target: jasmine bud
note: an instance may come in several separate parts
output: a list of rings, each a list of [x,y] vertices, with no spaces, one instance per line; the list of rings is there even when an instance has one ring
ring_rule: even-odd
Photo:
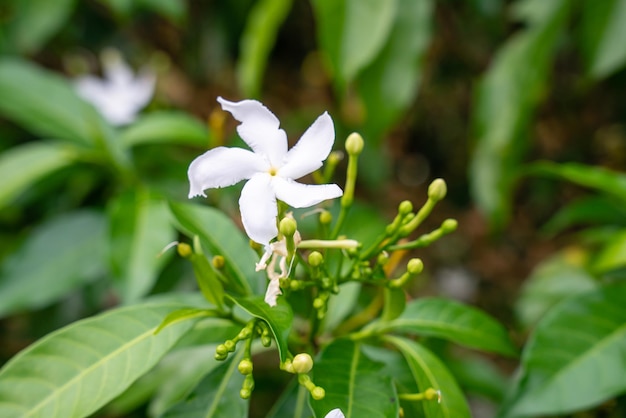
[[[193,251],[190,245],[185,243],[179,243],[177,246],[177,251],[180,256],[184,258],[186,258],[190,257],[193,253]]]
[[[345,148],[349,155],[358,155],[362,152],[364,145],[364,141],[361,135],[357,133],[352,133],[347,137],[345,144]]]
[[[323,257],[321,253],[317,251],[313,251],[309,254],[308,258],[308,262],[310,266],[315,267],[319,267],[323,262]]]
[[[428,197],[436,202],[441,200],[445,197],[447,192],[447,188],[446,184],[444,180],[439,178],[434,180],[430,185],[428,191]]]
[[[223,256],[219,255],[217,255],[212,258],[212,266],[219,270],[223,268],[225,264],[225,260]]]
[[[239,372],[243,375],[248,375],[252,373],[253,369],[253,363],[248,359],[242,359],[238,365],[238,368]]]
[[[418,258],[412,258],[407,264],[407,271],[412,275],[416,275],[422,272],[424,266],[422,261]]]
[[[311,391],[311,395],[314,400],[320,400],[324,398],[325,396],[325,391],[322,387],[318,386],[317,386]]]
[[[456,230],[458,225],[458,222],[454,219],[445,219],[441,226],[441,229],[443,233],[450,233]]]
[[[280,221],[279,225],[279,229],[282,234],[286,236],[292,237],[295,233],[297,228],[297,224],[295,220],[291,217],[285,217]]]
[[[312,369],[313,365],[313,361],[310,355],[306,353],[300,353],[293,358],[292,363],[293,369],[298,373],[308,373]]]
[[[406,200],[402,202],[401,202],[398,208],[398,213],[401,215],[406,215],[412,212],[413,208],[413,206],[412,202]]]
[[[319,218],[319,220],[321,224],[326,225],[330,224],[332,221],[332,215],[329,211],[325,210],[324,210],[320,213]]]

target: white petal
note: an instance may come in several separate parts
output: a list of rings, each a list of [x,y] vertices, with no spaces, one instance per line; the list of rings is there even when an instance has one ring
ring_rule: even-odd
[[[280,123],[277,117],[261,103],[255,100],[245,100],[238,102],[230,102],[218,96],[218,101],[224,110],[230,112],[236,120],[242,123],[236,128],[242,139],[251,147],[254,152],[267,156],[271,164],[277,168],[281,166],[287,153],[287,139],[285,131],[279,128]]]
[[[326,418],[345,418],[345,416],[339,408],[336,408],[328,413],[325,417]]]
[[[267,288],[266,293],[264,300],[271,307],[276,306],[277,302],[277,297],[282,294],[279,285],[279,279],[271,280],[270,281]]]
[[[335,135],[333,121],[326,111],[307,129],[295,146],[290,149],[286,157],[285,164],[280,169],[279,174],[283,177],[288,178],[297,179],[316,170],[322,166],[322,162],[327,158],[333,146]]]
[[[109,56],[103,57],[103,72],[105,79],[109,80],[113,84],[128,84],[134,77],[132,70],[124,60],[119,56]]]
[[[277,236],[278,232],[276,224],[277,211],[277,204],[271,184],[271,176],[266,173],[259,173],[254,175],[244,186],[239,200],[240,209],[244,228],[248,236],[254,241],[263,245],[269,245],[269,241],[273,238]]]
[[[314,185],[307,185],[296,182],[292,180],[275,176],[272,183],[276,197],[294,208],[300,208],[312,206],[325,200],[340,197],[343,193],[341,189],[336,184]]]
[[[226,187],[237,183],[242,180],[251,178],[255,173],[267,170],[267,165],[262,158],[250,151],[239,148],[235,148],[218,147],[208,151],[195,159],[190,165],[188,171],[188,176],[190,183],[189,198],[200,195],[205,197],[204,190],[210,188],[215,188]]]

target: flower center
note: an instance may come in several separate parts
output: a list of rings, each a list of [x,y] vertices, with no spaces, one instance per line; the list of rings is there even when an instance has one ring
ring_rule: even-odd
[[[276,176],[278,171],[278,169],[272,166],[268,171],[268,173],[272,176]]]

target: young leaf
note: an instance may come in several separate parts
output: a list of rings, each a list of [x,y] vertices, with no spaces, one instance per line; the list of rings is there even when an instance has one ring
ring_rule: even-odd
[[[386,41],[392,28],[397,8],[397,0],[380,1],[374,0],[347,0],[343,1],[329,0],[314,0],[312,3],[317,22],[318,32],[318,41],[322,50],[325,54],[332,74],[335,78],[336,87],[343,93],[343,89],[347,83],[351,82],[362,69],[373,61],[380,52]]]
[[[112,272],[122,300],[126,303],[136,302],[150,291],[155,283],[162,266],[166,263],[173,253],[171,251],[161,254],[162,249],[176,238],[175,230],[172,225],[170,213],[166,203],[145,191],[138,191],[120,195],[111,202],[109,208]]]
[[[74,162],[78,151],[68,146],[50,142],[32,142],[16,146],[0,154],[0,176],[3,180],[0,184],[0,208],[6,206],[32,184],[51,173]]]
[[[240,47],[241,55],[237,65],[237,72],[239,84],[243,93],[248,97],[258,97],[260,90],[263,76],[268,58],[281,25],[289,13],[293,0],[262,0],[255,4],[249,14],[245,29],[241,37]]]
[[[455,418],[472,417],[466,401],[456,381],[442,362],[431,352],[417,343],[408,339],[390,336],[386,336],[385,340],[393,345],[403,354],[421,392],[431,388],[441,392],[441,401],[435,400],[426,400],[422,401],[426,418]]]
[[[248,418],[248,401],[243,399],[239,395],[244,379],[243,375],[238,372],[237,367],[243,355],[243,350],[240,351],[208,374],[188,396],[186,400],[176,405],[165,413],[161,418]]]
[[[120,139],[126,147],[131,147],[146,144],[156,144],[167,143],[205,147],[212,141],[206,126],[198,120],[184,113],[178,112],[161,111],[142,115],[132,124],[121,133]]]
[[[204,249],[210,251],[212,255],[221,255],[225,258],[227,275],[245,295],[252,293],[252,289],[260,293],[265,281],[264,275],[255,271],[255,266],[258,261],[258,257],[250,247],[248,240],[244,238],[241,232],[225,214],[214,208],[192,204],[178,203],[171,202],[170,208],[178,223],[181,230],[190,237],[199,236]]]
[[[435,298],[423,298],[407,304],[403,314],[392,321],[374,324],[372,328],[378,333],[387,332],[405,332],[419,335],[432,336],[446,339],[468,347],[498,353],[509,356],[516,356],[516,351],[505,329],[495,320],[480,310],[451,300]]]
[[[279,297],[276,306],[271,307],[264,301],[262,297],[245,297],[247,298],[234,297],[226,296],[251,315],[261,319],[267,323],[271,330],[277,343],[280,358],[282,363],[287,359],[288,349],[288,337],[292,327],[293,313],[289,304],[285,301],[283,297]]]
[[[615,365],[623,364],[626,347],[626,310],[623,305],[626,298],[626,283],[623,282],[569,298],[555,307],[540,321],[525,347],[522,357],[522,375],[507,416],[546,415],[558,415],[589,408],[626,391],[626,383],[622,368]]]
[[[106,270],[106,223],[102,214],[94,211],[83,210],[68,213],[45,223],[36,228],[22,246],[6,260],[0,279],[0,317],[23,309],[40,308],[58,299],[67,293],[103,275]]]
[[[479,208],[487,215],[492,226],[501,227],[507,222],[511,209],[510,202],[513,185],[518,174],[518,166],[526,147],[525,131],[547,82],[555,47],[569,12],[571,2],[567,0],[541,1],[520,1],[529,27],[516,35],[500,49],[491,66],[478,87],[474,103],[473,128],[476,141],[470,167],[471,192]]]
[[[167,313],[183,306],[169,302],[151,302],[117,309],[98,316],[79,321],[46,336],[17,355],[0,370],[0,416],[8,418],[15,417],[84,417],[93,413],[126,389],[129,385],[155,365],[160,359],[192,325],[191,321],[175,324],[156,335],[154,331]]]
[[[325,390],[326,394],[322,400],[310,400],[310,404],[315,413],[315,417],[322,418],[333,409],[340,407],[346,418],[358,418],[363,417],[374,418],[397,417],[399,412],[399,405],[395,387],[390,376],[381,375],[380,371],[385,365],[373,361],[362,352],[360,344],[352,341],[339,339],[335,341],[325,348],[316,361],[313,368],[313,382]]]

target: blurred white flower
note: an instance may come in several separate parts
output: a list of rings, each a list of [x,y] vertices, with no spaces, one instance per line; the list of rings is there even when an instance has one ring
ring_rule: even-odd
[[[330,411],[325,417],[326,418],[345,418],[344,413],[343,415],[342,411],[338,408],[335,409]]]
[[[134,121],[139,111],[148,104],[154,92],[156,76],[147,70],[136,76],[118,52],[114,50],[106,50],[102,55],[103,79],[88,75],[79,77],[75,81],[75,86],[78,93],[82,98],[90,103],[112,124],[117,126],[127,124]]]
[[[240,210],[245,231],[252,240],[265,246],[267,255],[274,252],[269,246],[270,242],[278,233],[276,218],[278,213],[277,199],[282,201],[295,208],[309,207],[327,199],[335,198],[342,195],[342,190],[336,184],[316,185],[306,185],[293,181],[320,168],[330,152],[334,141],[334,126],[331,118],[326,111],[309,127],[295,146],[288,151],[286,132],[278,127],[280,122],[272,112],[259,102],[254,100],[245,100],[238,102],[231,102],[218,97],[217,101],[241,123],[237,128],[239,135],[250,147],[252,151],[239,148],[218,147],[208,151],[194,160],[188,170],[190,185],[189,197],[206,196],[203,190],[231,186],[243,180],[248,180],[244,186],[239,200]]]

